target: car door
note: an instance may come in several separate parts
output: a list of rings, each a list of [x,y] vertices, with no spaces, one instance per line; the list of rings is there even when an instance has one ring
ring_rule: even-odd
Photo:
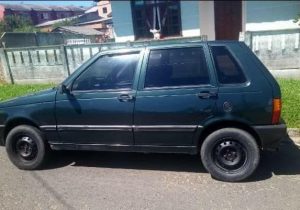
[[[115,53],[102,55],[89,66],[76,78],[72,82],[70,89],[70,93],[58,93],[56,103],[56,110],[57,128],[60,138],[63,143],[87,144],[112,144],[133,145],[133,130],[132,132],[134,102],[136,91],[137,81],[135,79],[138,75],[141,59],[143,52],[135,50],[124,53]]]
[[[153,48],[148,51],[143,67],[141,78],[136,98],[134,117],[134,125],[135,145],[185,146],[193,145],[196,138],[196,133],[200,130],[203,123],[214,115],[216,107],[217,90],[214,74],[210,71],[212,62],[208,62],[210,58],[207,50],[207,46],[199,44],[195,46],[185,47]]]

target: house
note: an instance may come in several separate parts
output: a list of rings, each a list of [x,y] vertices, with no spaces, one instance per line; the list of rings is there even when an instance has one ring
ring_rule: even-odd
[[[103,33],[92,28],[90,28],[82,26],[60,26],[62,27],[58,27],[52,30],[52,32],[59,32],[63,33],[65,40],[65,44],[85,44],[101,42],[103,41]],[[68,40],[68,36],[70,37]]]
[[[111,2],[108,0],[102,0],[97,2],[98,12],[99,16],[105,18],[111,17],[112,10],[111,6]]]
[[[74,21],[75,24],[75,22],[78,17],[80,17],[80,15],[76,16],[64,18],[48,21],[37,25],[35,25],[35,27],[40,29],[40,31],[45,32],[51,32],[54,28],[56,24],[64,22],[73,21]]]
[[[93,19],[88,19],[85,14],[76,19],[78,20],[75,25],[78,26],[85,26],[86,28],[90,28],[95,29],[104,33],[107,39],[109,39],[113,38],[114,35],[113,30],[113,24],[111,15],[106,18],[100,17],[99,16]],[[98,15],[98,10],[96,14]]]
[[[80,26],[84,26],[86,27],[95,29],[104,33],[108,40],[114,37],[113,29],[112,14],[111,8],[111,4],[110,1],[99,1],[96,6],[90,8],[90,9],[86,10],[84,14],[79,17],[77,22],[76,25]]]
[[[46,32],[51,32],[56,24],[59,23],[72,20],[74,22],[73,26],[82,26],[100,31],[103,35],[103,37],[106,37],[105,40],[114,38],[113,37],[113,31],[112,16],[110,2],[108,1],[98,2],[99,5],[94,6],[86,10],[84,13],[77,16],[48,21],[40,24],[36,25],[36,27],[41,29],[41,31]],[[102,16],[98,15],[100,14],[104,16]]]
[[[299,29],[299,25],[292,21],[300,11],[300,2],[296,1],[169,1],[171,0],[161,1],[156,0],[150,1],[133,0],[131,1],[111,1],[115,34],[115,38],[117,42],[129,41],[153,38],[153,30],[159,30],[161,37],[184,37],[206,35],[209,40],[231,39],[236,40],[239,38],[239,33],[249,31],[254,32],[258,31]]]
[[[300,1],[192,1],[150,0],[152,1],[138,0],[130,1],[111,1],[115,38],[116,42],[122,42],[147,39],[159,38],[203,36],[209,40],[244,40],[247,44],[267,67],[275,72],[282,74],[291,75],[291,74],[300,75],[300,28],[299,23],[295,23],[294,20],[300,12]]]
[[[79,15],[84,13],[85,9],[85,8],[74,6],[53,6],[45,5],[23,4],[8,4],[0,3],[0,20],[3,20],[5,16],[12,15],[19,15],[32,21],[33,24],[36,25],[49,21],[64,18],[75,16]]]

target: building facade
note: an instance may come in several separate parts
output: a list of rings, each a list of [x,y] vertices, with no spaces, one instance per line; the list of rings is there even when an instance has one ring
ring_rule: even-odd
[[[88,9],[82,14],[76,16],[65,18],[49,21],[37,25],[35,26],[44,32],[50,32],[54,29],[53,26],[60,22],[73,20],[72,21],[74,26],[78,26],[87,28],[87,30],[90,29],[94,29],[101,32],[102,36],[102,37],[101,41],[106,40],[108,41],[112,39],[114,34],[113,29],[111,7],[110,1],[100,1],[94,6]]]
[[[99,16],[105,18],[111,17],[112,10],[111,5],[111,1],[107,0],[102,0],[98,2],[97,1],[98,12]]]
[[[112,19],[111,6],[110,1],[99,1],[96,6],[90,8],[90,9],[86,10],[84,14],[77,18],[77,22],[75,25],[79,26],[83,26],[89,28],[95,29],[103,33],[103,36],[106,37],[105,39],[109,40],[113,38],[113,28]]]
[[[83,14],[85,10],[85,8],[73,6],[50,6],[44,5],[22,4],[4,4],[0,3],[0,20],[3,20],[5,16],[14,15],[19,15],[30,20],[35,25],[43,23],[49,21],[64,18],[70,17],[78,15]]]
[[[153,39],[158,33],[160,38],[204,36],[209,40],[244,40],[246,43],[268,68],[277,72],[289,75],[294,74],[300,77],[300,29],[299,22],[295,23],[295,19],[300,12],[300,1],[210,1],[148,0],[133,0],[129,1],[111,1],[115,38],[116,42],[122,42],[147,39]],[[284,69],[286,71],[275,71]]]
[[[180,36],[184,37],[206,35],[209,40],[214,40],[229,39],[238,40],[240,32],[255,31],[299,29],[299,25],[293,22],[294,19],[300,11],[300,2],[294,1],[175,1],[167,0],[163,1],[155,0],[150,1],[136,0],[130,1],[111,1],[112,8],[116,41],[131,41],[141,39],[153,38],[153,34],[149,31],[155,29],[160,30],[161,37],[172,37]]]

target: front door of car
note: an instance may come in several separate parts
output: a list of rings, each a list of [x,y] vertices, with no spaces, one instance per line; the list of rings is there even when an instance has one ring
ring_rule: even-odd
[[[198,45],[194,47],[155,49],[150,50],[147,56],[148,64],[144,65],[141,75],[142,81],[140,82],[136,98],[134,118],[135,128],[134,126],[135,145],[180,146],[188,146],[193,145],[197,135],[196,134],[199,130],[204,122],[213,116],[215,112],[217,95],[218,90],[215,84],[215,78],[210,69],[209,54],[203,50],[206,46]]]
[[[141,52],[139,51],[126,52],[128,53],[102,55],[97,59],[88,67],[72,82],[69,93],[58,93],[56,101],[56,110],[57,128],[60,138],[63,143],[87,144],[111,144],[133,145],[133,134],[132,130],[134,101],[136,92],[136,86],[135,81],[136,73],[139,68],[139,63]]]

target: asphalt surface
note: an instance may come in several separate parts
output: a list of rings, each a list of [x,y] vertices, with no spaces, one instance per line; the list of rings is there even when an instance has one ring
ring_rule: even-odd
[[[239,183],[227,183],[213,180],[200,163],[200,158],[196,156],[184,155],[156,154],[118,153],[106,152],[55,152],[44,170],[36,171],[21,171],[14,167],[9,161],[6,155],[5,148],[0,147],[0,209],[129,209],[236,209],[300,209],[300,148],[291,141],[288,139],[282,144],[280,152],[263,152],[261,159],[261,163],[255,174],[249,180]]]

